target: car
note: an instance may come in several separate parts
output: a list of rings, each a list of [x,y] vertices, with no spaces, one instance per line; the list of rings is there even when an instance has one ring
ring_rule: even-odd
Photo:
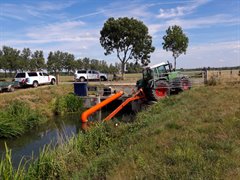
[[[5,92],[3,91],[12,92],[15,90],[15,87],[18,87],[19,83],[18,82],[14,82],[13,80],[13,82],[1,81],[0,82],[0,92]]]
[[[77,81],[83,82],[87,80],[94,80],[107,81],[107,79],[108,79],[106,74],[102,73],[98,72],[100,71],[92,70],[76,70],[74,74],[74,80]]]
[[[38,72],[21,72],[17,73],[14,79],[14,81],[20,82],[19,83],[20,87],[26,86],[30,86],[37,87],[38,85],[45,84],[50,84],[54,85],[56,81],[56,77],[48,74],[44,72],[40,72],[36,71]]]

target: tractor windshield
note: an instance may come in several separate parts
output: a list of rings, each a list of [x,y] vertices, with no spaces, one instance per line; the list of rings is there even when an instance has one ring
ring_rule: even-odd
[[[143,70],[143,79],[152,79],[152,70],[148,68],[147,68]]]
[[[157,78],[162,77],[166,75],[167,73],[167,71],[164,65],[157,67],[153,69],[154,75],[154,79],[159,79]]]
[[[165,66],[160,66],[156,68],[159,74],[161,74],[166,73],[166,69]]]

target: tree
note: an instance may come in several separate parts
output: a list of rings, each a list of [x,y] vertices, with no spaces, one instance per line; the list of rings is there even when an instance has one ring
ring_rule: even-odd
[[[75,71],[77,69],[83,69],[83,61],[80,59],[78,59],[75,61],[74,62]]]
[[[21,71],[25,71],[29,70],[30,66],[31,56],[31,50],[28,48],[24,48],[22,51],[22,52],[20,56],[19,68]]]
[[[179,26],[175,25],[171,27],[169,27],[166,31],[166,35],[163,36],[163,38],[164,42],[162,43],[163,47],[164,50],[168,51],[172,51],[174,59],[174,67],[176,70],[176,60],[182,53],[186,54],[186,52],[188,45],[188,41],[189,43],[188,37],[184,34],[182,28]]]
[[[118,68],[112,64],[110,64],[108,69],[108,73],[115,74],[118,72]]]
[[[30,66],[31,70],[41,70],[45,68],[45,61],[43,51],[36,50],[32,55],[32,60],[31,58]]]
[[[99,67],[100,63],[99,65],[99,60],[93,59],[91,60],[90,61],[90,69],[96,70],[100,70]]]
[[[138,63],[131,63],[133,62],[129,63],[126,64],[127,68],[127,72],[130,73],[140,73],[142,70],[142,68],[140,64]]]
[[[121,68],[122,78],[124,75],[124,69],[125,65],[130,59],[134,59],[141,62],[143,64],[147,65],[150,61],[150,54],[156,49],[152,45],[152,37],[148,33],[148,28],[142,22],[137,20],[133,18],[129,19],[127,16],[123,18],[117,18],[119,19],[110,18],[105,22],[103,27],[99,34],[101,34],[100,41],[101,45],[105,50],[105,56],[115,52],[116,50],[117,56],[121,63]]]
[[[50,52],[48,56],[47,67],[49,71],[53,71],[55,74],[56,76],[63,68],[63,63],[64,53],[59,51],[55,51],[57,52]]]
[[[5,70],[5,74],[7,69],[8,71],[9,69],[10,73],[13,71],[17,72],[18,68],[19,70],[20,55],[20,51],[16,49],[10,48],[12,47],[3,46],[2,51],[3,55],[2,56],[3,69]]]
[[[83,64],[82,63],[83,67],[81,68],[86,69],[90,69],[90,59],[85,57],[85,58],[82,59],[82,62]]]
[[[70,76],[70,71],[73,71],[75,68],[75,64],[74,62],[75,58],[73,54],[70,54],[66,52],[64,53],[63,54],[63,66],[66,71],[67,69],[67,71]]]
[[[100,63],[98,68],[101,72],[108,73],[110,66],[108,68],[108,65],[106,61],[105,60],[102,60],[98,62]]]

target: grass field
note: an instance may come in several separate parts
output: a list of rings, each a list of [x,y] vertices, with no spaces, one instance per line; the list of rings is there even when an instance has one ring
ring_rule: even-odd
[[[240,70],[234,70],[230,71],[232,70],[217,71],[211,70],[213,71],[208,71],[208,80],[214,78],[218,81],[221,82],[227,82],[240,81]]]
[[[4,174],[11,178],[22,179],[26,178],[33,179],[240,179],[240,110],[240,84],[232,84],[227,86],[221,85],[222,86],[201,87],[167,98],[151,106],[137,115],[136,120],[132,123],[125,123],[119,122],[117,128],[113,122],[95,124],[89,131],[84,134],[81,133],[77,136],[73,138],[67,143],[60,146],[53,150],[46,149],[41,154],[38,160],[31,163],[28,169],[20,168],[14,171],[11,165],[11,159],[8,152],[5,159],[0,162],[0,178],[4,179]]]

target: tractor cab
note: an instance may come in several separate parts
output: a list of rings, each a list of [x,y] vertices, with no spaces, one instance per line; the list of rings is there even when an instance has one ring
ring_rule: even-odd
[[[159,79],[168,79],[168,76],[171,71],[172,71],[171,66],[171,64],[163,62],[159,64],[157,64],[155,65],[150,67],[151,71],[152,69],[153,79],[157,80],[156,79],[158,80]]]
[[[146,68],[143,70],[143,79],[146,80],[154,79],[157,80],[162,78],[164,79],[168,79],[168,76],[171,71],[172,73],[172,65],[171,63],[167,63],[163,62]]]

